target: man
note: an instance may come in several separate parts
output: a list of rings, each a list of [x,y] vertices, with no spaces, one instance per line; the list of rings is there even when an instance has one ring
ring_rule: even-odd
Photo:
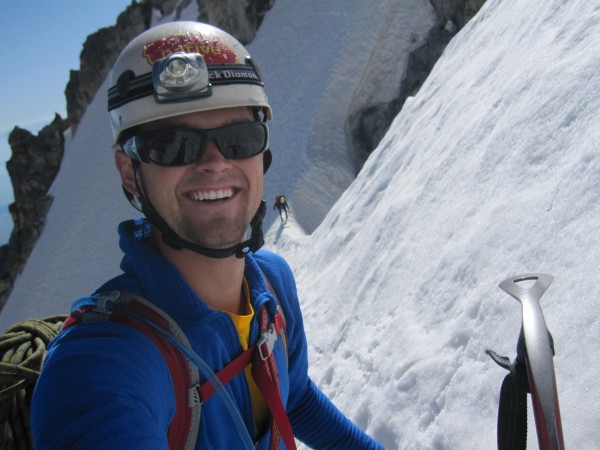
[[[294,279],[284,259],[262,249],[263,177],[271,161],[266,121],[272,117],[258,68],[241,44],[221,29],[193,22],[171,22],[143,32],[124,49],[114,65],[109,92],[109,110],[116,150],[115,159],[125,194],[147,217],[122,223],[119,228],[123,273],[103,285],[94,293],[92,313],[74,313],[75,325],[67,327],[50,348],[32,400],[32,429],[37,448],[50,449],[130,448],[149,449],[184,448],[208,449],[265,448],[294,448],[292,435],[314,448],[377,449],[382,447],[344,417],[308,377],[307,346]],[[209,380],[214,371],[219,376],[249,351],[253,359],[222,384],[211,382],[220,395],[205,397],[195,384],[190,390],[188,409],[179,409],[180,373],[187,371],[187,362],[174,369],[156,333],[140,330],[136,324],[100,319],[119,296],[146,302],[179,332],[184,349]],[[181,415],[193,417],[181,445],[173,443]]]
[[[281,223],[286,223],[288,218],[288,214],[289,206],[286,200],[284,195],[277,195],[276,198],[275,205],[274,203],[273,209],[277,209],[281,220]]]

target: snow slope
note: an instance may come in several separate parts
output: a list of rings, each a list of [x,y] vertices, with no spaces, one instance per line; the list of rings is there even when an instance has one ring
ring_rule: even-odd
[[[453,39],[417,96],[409,100],[355,180],[349,180],[341,123],[354,97],[368,91],[360,79],[395,23],[404,24],[408,13],[391,0],[365,6],[357,0],[295,2],[278,0],[250,48],[261,64],[275,111],[272,142],[276,158],[267,181],[266,198],[270,205],[275,194],[285,193],[290,201],[292,218],[282,227],[271,210],[266,246],[286,256],[296,274],[310,345],[311,375],[339,407],[389,449],[494,449],[499,386],[505,373],[484,354],[488,347],[513,358],[520,324],[520,304],[496,287],[506,277],[529,272],[549,273],[556,277],[542,301],[546,320],[555,340],[555,362],[566,448],[600,449],[598,414],[600,363],[594,355],[600,344],[599,294],[600,224],[600,123],[600,5],[584,0],[488,0],[476,17]],[[62,169],[51,191],[56,197],[45,230],[0,317],[1,328],[21,318],[65,311],[73,299],[89,292],[117,270],[119,256],[114,233],[118,220],[134,215],[119,190],[110,152],[110,134],[104,110],[105,85],[87,112],[76,136],[69,142]],[[535,430],[530,416],[529,448],[536,448]],[[333,185],[322,175],[328,166]],[[427,17],[427,2],[421,2],[423,17]],[[392,58],[380,57],[383,69]]]

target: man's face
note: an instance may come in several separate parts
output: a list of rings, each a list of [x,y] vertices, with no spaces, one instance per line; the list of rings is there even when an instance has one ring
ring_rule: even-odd
[[[242,160],[228,160],[218,151],[215,142],[211,140],[207,145],[205,152],[199,161],[190,165],[177,167],[167,167],[141,163],[139,171],[140,185],[147,200],[150,201],[160,215],[179,236],[198,245],[213,248],[226,248],[238,244],[245,236],[245,231],[257,210],[263,195],[263,154]],[[193,113],[159,120],[142,126],[140,132],[170,128],[188,128],[209,129],[219,127],[233,123],[254,120],[248,108],[240,107]]]

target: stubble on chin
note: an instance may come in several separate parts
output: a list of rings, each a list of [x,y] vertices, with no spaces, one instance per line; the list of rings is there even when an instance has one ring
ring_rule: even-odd
[[[219,249],[232,247],[240,243],[245,238],[246,230],[249,225],[251,219],[247,210],[245,210],[239,215],[233,219],[218,218],[201,225],[195,224],[183,217],[179,222],[178,227],[180,231],[180,237],[197,245],[209,248]]]

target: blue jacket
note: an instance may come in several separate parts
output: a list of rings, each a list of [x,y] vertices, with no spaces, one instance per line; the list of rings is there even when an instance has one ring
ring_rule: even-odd
[[[169,370],[162,355],[149,338],[134,328],[111,321],[90,321],[65,330],[51,343],[32,401],[31,421],[36,449],[167,449],[167,430],[175,412],[173,387]],[[374,449],[382,448],[345,417],[316,386],[308,376],[307,344],[294,278],[286,262],[274,253],[262,250],[245,257],[245,275],[250,287],[251,302],[256,312],[265,303],[271,312],[277,304],[264,279],[265,275],[275,291],[284,313],[288,338],[288,358],[282,345],[275,346],[282,399],[296,437],[313,448]],[[241,353],[237,332],[228,315],[208,308],[194,293],[172,265],[145,241],[147,225],[143,220],[123,222],[119,227],[120,245],[124,255],[121,266],[123,273],[103,285],[96,291],[119,290],[140,295],[155,304],[173,318],[184,332],[195,352],[216,372]],[[202,407],[196,449],[239,449],[243,443],[219,395],[213,395]],[[253,429],[252,406],[245,376],[241,373],[225,386],[251,434]],[[258,324],[254,318],[251,326],[250,346],[258,339]],[[270,431],[257,444],[259,449],[268,448]]]

